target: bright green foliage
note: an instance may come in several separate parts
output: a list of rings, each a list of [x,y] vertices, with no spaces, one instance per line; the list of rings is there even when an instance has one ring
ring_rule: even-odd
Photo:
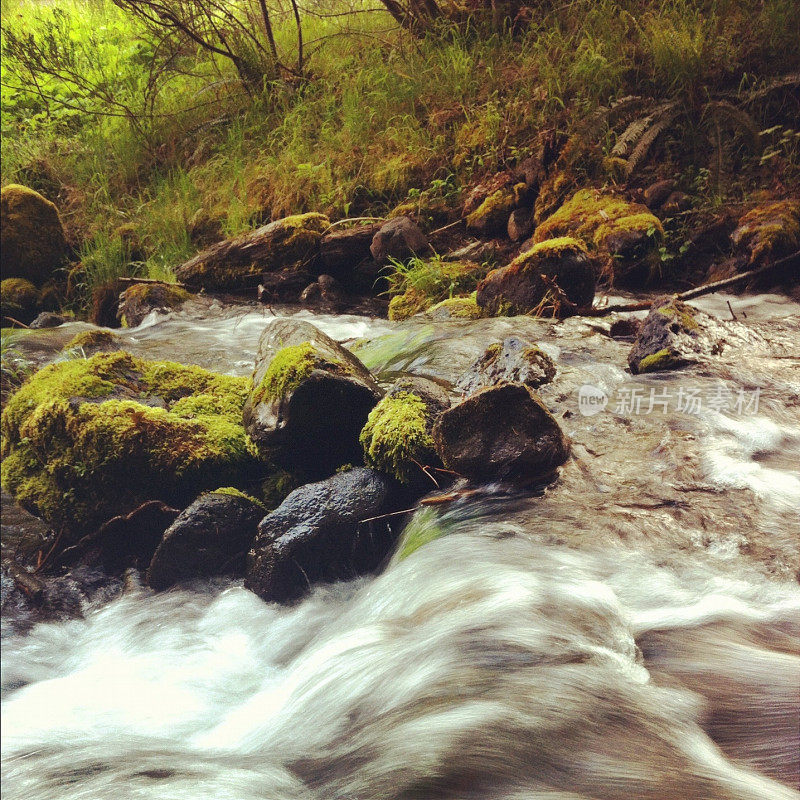
[[[394,558],[399,561],[404,559],[423,546],[445,535],[449,532],[445,526],[441,524],[440,517],[433,508],[427,507],[416,512],[412,518],[403,529]]]
[[[275,354],[259,386],[254,389],[252,400],[254,405],[260,402],[280,399],[292,392],[311,374],[321,358],[310,342],[304,342],[300,344],[283,348]]]
[[[419,474],[420,466],[429,462],[435,445],[430,435],[425,401],[410,392],[398,392],[383,398],[369,414],[367,422],[359,436],[364,452],[366,464],[393,476],[402,482],[408,482]]]
[[[247,501],[263,509],[266,513],[268,510],[266,506],[258,499],[234,487],[221,487],[210,492],[210,494],[223,495],[239,498]]]
[[[121,351],[53,364],[37,373],[10,399],[0,421],[2,432],[2,483],[18,500],[51,524],[77,536],[111,516],[128,511],[149,498],[179,504],[189,503],[197,494],[218,484],[221,476],[236,484],[259,468],[255,450],[242,425],[241,414],[249,389],[249,381],[168,362],[146,362]]]

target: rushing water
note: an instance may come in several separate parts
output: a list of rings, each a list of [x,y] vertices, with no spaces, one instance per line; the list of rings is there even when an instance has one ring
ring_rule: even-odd
[[[441,512],[419,511],[411,525],[436,527],[446,534],[401,561],[393,560],[379,576],[320,589],[292,609],[267,605],[235,583],[218,583],[155,595],[139,588],[87,609],[84,619],[44,624],[5,639],[3,650],[3,784],[9,798],[125,798],[348,800],[467,798],[562,800],[642,798],[799,798],[800,592],[797,585],[800,539],[800,320],[797,307],[778,298],[731,300],[735,312],[747,312],[741,345],[702,367],[678,373],[633,377],[623,369],[629,345],[606,336],[608,321],[503,319],[464,323],[413,321],[400,325],[354,317],[313,317],[319,326],[350,345],[384,379],[406,369],[450,384],[489,343],[513,333],[537,341],[557,359],[559,374],[541,394],[573,441],[573,454],[556,483],[531,496],[509,495],[499,486]],[[213,307],[207,302],[125,333],[132,351],[245,374],[269,311]],[[604,410],[585,417],[577,400],[586,385],[608,398]],[[696,392],[706,405],[689,413],[675,407],[679,390]],[[626,401],[642,396],[638,410]]]

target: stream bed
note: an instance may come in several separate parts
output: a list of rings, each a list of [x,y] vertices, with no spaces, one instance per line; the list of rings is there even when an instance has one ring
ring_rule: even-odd
[[[304,317],[350,348],[384,384],[403,373],[422,375],[450,387],[489,344],[513,335],[536,343],[555,360],[559,372],[540,394],[572,442],[572,454],[554,483],[524,494],[496,484],[449,506],[419,509],[410,523],[439,535],[404,560],[392,559],[378,576],[319,588],[293,608],[266,604],[236,582],[218,581],[158,594],[136,587],[85,608],[83,618],[41,624],[24,633],[4,625],[2,677],[3,784],[9,799],[148,798],[192,800],[422,800],[440,798],[519,800],[800,798],[800,306],[778,296],[738,297],[719,295],[696,301],[698,308],[741,323],[742,344],[687,370],[634,376],[625,368],[630,342],[609,337],[610,319],[537,320],[525,317],[442,323],[418,317],[403,323],[258,306],[232,306],[202,298],[120,334],[134,355],[182,361],[241,376],[251,372],[259,335],[275,315]],[[39,366],[51,360],[82,326],[76,322],[38,335],[19,347]]]

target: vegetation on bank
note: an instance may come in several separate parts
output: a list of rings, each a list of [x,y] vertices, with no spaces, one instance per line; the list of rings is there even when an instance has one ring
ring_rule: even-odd
[[[536,148],[544,132],[579,142],[557,186],[543,187],[542,198],[584,178],[606,185],[677,175],[696,212],[749,201],[758,188],[784,195],[797,186],[800,164],[799,101],[790,76],[800,70],[796,33],[800,26],[800,8],[794,0],[766,0],[756,6],[737,0],[663,0],[659,5],[636,0],[576,0],[567,4],[535,3],[512,20],[475,14],[402,27],[385,5],[376,8],[365,0],[320,0],[300,9],[304,48],[301,68],[297,65],[297,20],[291,6],[269,8],[278,59],[241,63],[132,12],[132,2],[8,0],[2,7],[2,182],[30,185],[58,206],[79,265],[66,285],[74,308],[86,307],[93,290],[127,274],[170,279],[173,268],[209,243],[286,215],[314,211],[330,216],[387,215],[399,204],[413,204],[431,221],[442,208],[458,210],[467,190],[486,175],[517,163]],[[673,258],[686,235],[686,218],[678,212],[659,245],[662,262]],[[235,54],[248,54],[246,36],[228,41]],[[243,0],[228,6],[245,14],[251,5]]]

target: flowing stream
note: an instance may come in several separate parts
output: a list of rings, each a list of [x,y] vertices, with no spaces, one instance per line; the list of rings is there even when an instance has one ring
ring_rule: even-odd
[[[451,385],[489,344],[513,334],[537,343],[555,359],[559,374],[540,393],[572,440],[572,455],[554,484],[526,495],[490,485],[468,500],[418,511],[411,522],[434,540],[402,560],[393,558],[378,576],[318,589],[293,608],[267,605],[237,583],[220,581],[157,595],[135,586],[109,601],[91,603],[82,618],[41,624],[24,633],[4,627],[2,749],[4,794],[28,800],[146,798],[197,800],[422,800],[444,798],[516,800],[712,800],[800,798],[800,320],[799,306],[777,296],[709,298],[696,305],[730,319],[727,300],[741,322],[740,342],[707,364],[679,372],[632,376],[625,369],[629,343],[608,337],[609,319],[549,321],[524,318],[436,323],[417,318],[405,323],[299,312],[355,351],[383,382],[408,371]],[[155,315],[124,335],[132,352],[243,375],[251,370],[259,334],[274,314],[266,309],[199,300],[170,315]],[[45,364],[77,330],[76,324],[39,335],[28,356]]]

